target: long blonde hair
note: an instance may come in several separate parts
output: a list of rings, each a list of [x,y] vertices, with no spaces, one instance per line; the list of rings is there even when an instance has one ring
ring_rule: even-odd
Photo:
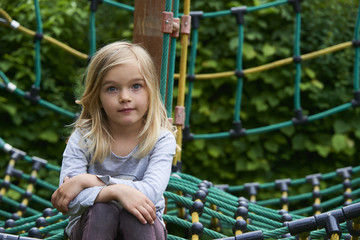
[[[145,80],[149,94],[149,99],[148,110],[144,117],[144,126],[138,137],[143,140],[139,143],[139,147],[134,156],[141,158],[148,154],[154,146],[158,138],[160,130],[164,128],[172,132],[172,126],[168,120],[165,108],[160,97],[159,82],[155,70],[154,64],[150,56],[146,50],[138,45],[126,42],[114,42],[103,47],[94,55],[87,69],[85,83],[85,87],[82,97],[75,102],[83,107],[78,119],[75,123],[75,129],[79,129],[83,134],[82,143],[86,143],[87,152],[92,155],[91,163],[98,162],[102,162],[111,152],[112,138],[105,112],[102,110],[100,100],[100,89],[103,78],[108,71],[115,66],[136,60],[140,72]]]

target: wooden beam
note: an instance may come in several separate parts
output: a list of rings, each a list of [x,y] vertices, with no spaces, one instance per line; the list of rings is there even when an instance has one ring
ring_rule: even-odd
[[[161,27],[162,13],[165,9],[165,0],[135,0],[134,24],[133,37],[133,42],[138,43],[145,47],[149,52],[153,59],[157,70],[158,76],[160,76],[162,51],[163,34],[161,31]]]

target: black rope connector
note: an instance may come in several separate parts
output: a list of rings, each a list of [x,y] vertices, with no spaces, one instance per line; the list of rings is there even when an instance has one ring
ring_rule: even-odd
[[[41,238],[41,234],[38,228],[36,227],[31,228],[28,232],[28,236],[30,237],[37,238]]]
[[[41,99],[39,95],[40,88],[38,87],[32,86],[30,92],[29,91],[25,92],[25,99],[30,100],[32,103],[37,104],[40,100]]]
[[[223,191],[227,191],[229,187],[229,185],[227,184],[216,184],[218,185],[214,185],[214,187]]]
[[[32,197],[32,192],[26,191],[23,193],[23,197],[30,200]]]
[[[246,207],[242,206],[238,207],[235,213],[234,217],[237,218],[240,216],[245,219],[247,218],[248,214],[248,209]]]
[[[296,63],[301,63],[302,59],[301,56],[293,56],[293,62]]]
[[[327,216],[325,229],[328,237],[331,237],[332,234],[338,234],[339,236],[339,238],[342,234],[339,224],[336,218],[329,213],[328,212]]]
[[[7,219],[5,222],[4,228],[6,229],[7,228],[12,228],[16,226],[16,224],[14,220],[12,219]]]
[[[97,10],[98,5],[102,3],[104,1],[100,0],[89,0],[90,4],[90,9],[93,13],[94,12]]]
[[[281,192],[287,192],[288,190],[288,186],[291,185],[291,179],[289,178],[287,179],[280,179],[275,181],[275,186],[280,189]]]
[[[46,219],[44,217],[40,217],[36,219],[35,226],[39,228],[41,227],[45,227],[47,224]]]
[[[301,12],[301,2],[304,0],[288,0],[288,3],[292,4],[295,12],[297,13]]]
[[[321,178],[322,180],[322,175],[321,173],[317,173],[315,174],[308,175],[306,176],[306,180],[309,184],[310,183],[314,186],[318,186],[320,183]]]
[[[185,126],[183,130],[183,140],[186,141],[190,141],[194,140],[194,137],[192,133],[191,134],[190,126]]]
[[[239,25],[244,23],[244,15],[247,11],[247,7],[245,6],[241,6],[239,7],[235,7],[231,8],[231,12],[234,16],[235,14],[236,19],[236,23],[239,24]]]
[[[33,167],[32,165],[33,170],[39,171],[40,169],[41,168],[47,164],[47,160],[45,160],[41,158],[34,156],[32,158]]]
[[[360,47],[360,40],[359,39],[355,39],[352,41],[352,45],[355,49],[356,48]]]
[[[188,74],[186,77],[186,79],[190,82],[194,82],[196,80],[196,76],[193,74]]]
[[[205,191],[201,190],[198,190],[195,194],[193,198],[193,200],[199,199],[200,200],[203,202],[207,201],[206,200],[207,195]]]
[[[193,223],[190,230],[191,234],[192,235],[197,234],[195,235],[201,236],[203,232],[204,228],[204,227],[201,222],[197,222]]]
[[[199,218],[202,214],[204,209],[204,205],[202,201],[194,201],[194,202],[190,210],[190,214],[194,213],[192,212],[197,212],[199,216]]]
[[[244,128],[242,128],[242,124],[241,120],[237,121],[234,121],[233,124],[233,129],[230,130],[230,136],[233,137],[241,137],[246,135],[246,129]]]
[[[336,171],[337,175],[342,177],[344,179],[350,179],[353,171],[352,172],[352,167],[350,166],[351,167],[346,167],[337,169]]]
[[[245,232],[247,228],[247,222],[243,219],[237,219],[232,229],[234,234],[237,232],[235,231],[241,230],[239,231]]]
[[[36,32],[34,36],[34,41],[41,41],[43,38],[43,34],[41,33]]]
[[[346,220],[350,220],[360,216],[360,203],[355,203],[357,204],[352,204],[348,206],[342,208],[343,212],[344,215]]]
[[[252,183],[248,183],[244,184],[244,188],[247,192],[248,190],[249,195],[251,196],[255,196],[257,195],[257,191],[259,188],[259,184],[258,182],[254,182]]]
[[[354,93],[354,98],[351,102],[353,107],[359,107],[360,105],[360,92],[359,90],[355,92]]]
[[[202,11],[192,11],[190,12],[191,20],[191,27],[195,29],[198,29],[200,25],[200,21],[202,17],[204,12]]]
[[[43,217],[46,217],[44,218],[49,217],[50,217],[54,215],[54,214],[51,208],[47,208],[45,209],[44,209],[42,213]]]
[[[26,154],[25,152],[15,148],[14,148],[9,152],[11,153],[10,157],[12,158],[10,159],[18,160],[23,158],[27,155]]]
[[[300,109],[297,109],[293,112],[295,112],[295,117],[293,118],[292,119],[293,124],[296,125],[303,124],[307,122],[308,121],[308,117],[303,115],[301,107]]]
[[[288,227],[290,234],[294,236],[299,234],[312,231],[317,229],[317,223],[314,217],[312,216],[313,217],[308,217],[292,221],[288,222],[286,222],[286,224]]]
[[[172,165],[172,172],[181,172],[182,168],[182,162],[180,161],[178,161],[176,165]]]
[[[23,212],[27,209],[27,206],[25,204],[21,203],[20,203],[18,207],[19,210]]]
[[[236,70],[235,72],[235,76],[238,78],[243,78],[245,74],[244,73],[241,69],[241,72],[240,70]]]
[[[20,217],[17,213],[13,213],[11,216],[11,219],[15,220],[15,221],[20,219]]]

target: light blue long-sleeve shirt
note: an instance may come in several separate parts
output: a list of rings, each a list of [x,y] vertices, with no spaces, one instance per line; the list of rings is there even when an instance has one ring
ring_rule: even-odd
[[[172,159],[175,153],[176,143],[174,136],[168,130],[162,130],[154,147],[147,156],[140,159],[133,157],[133,153],[137,151],[137,146],[128,156],[120,157],[112,153],[104,159],[103,163],[90,164],[91,158],[83,144],[81,144],[81,134],[77,129],[70,137],[64,152],[60,176],[60,186],[66,176],[73,177],[79,174],[84,173],[94,174],[103,181],[105,185],[122,184],[135,188],[147,196],[153,202],[156,207],[156,215],[162,222],[162,216],[165,205],[163,194],[167,186],[171,172]],[[104,186],[95,186],[83,190],[70,202],[69,206],[68,216],[70,214],[69,223],[66,229],[67,234],[70,235],[71,230],[87,207],[92,206],[97,196]]]

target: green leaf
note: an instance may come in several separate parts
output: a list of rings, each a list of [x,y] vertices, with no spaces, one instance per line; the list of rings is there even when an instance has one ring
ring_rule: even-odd
[[[250,60],[254,58],[255,58],[256,54],[256,52],[253,47],[249,44],[248,43],[244,43],[243,48],[243,53],[244,57],[248,60]]]
[[[288,136],[292,136],[293,135],[295,131],[295,127],[293,126],[288,126],[290,127],[285,127],[280,129],[280,131],[284,133],[284,134]]]
[[[263,48],[262,49],[263,54],[268,57],[269,56],[271,56],[275,54],[276,50],[276,48],[268,44],[264,44]]]
[[[38,137],[43,140],[45,140],[49,142],[53,142],[54,143],[58,141],[58,134],[57,136],[56,132],[49,130],[42,132]]]
[[[313,79],[317,76],[316,75],[315,71],[314,71],[311,69],[307,67],[304,69],[306,75],[311,79]]]
[[[315,148],[319,155],[323,157],[327,157],[330,152],[331,148],[330,150],[330,147],[322,145],[316,145]]]
[[[337,153],[338,152],[339,152],[347,147],[347,137],[345,135],[341,134],[335,134],[332,138],[332,145]]]
[[[341,120],[336,120],[333,125],[335,133],[343,133],[347,132],[351,130],[351,128],[349,124]]]
[[[221,150],[218,148],[213,146],[209,148],[207,149],[209,150],[207,150],[210,156],[214,157],[215,158],[219,157],[221,153]]]
[[[265,149],[269,150],[268,151],[276,153],[278,151],[279,147],[279,146],[276,142],[272,141],[267,141],[266,143],[265,141],[264,147],[265,145]]]

